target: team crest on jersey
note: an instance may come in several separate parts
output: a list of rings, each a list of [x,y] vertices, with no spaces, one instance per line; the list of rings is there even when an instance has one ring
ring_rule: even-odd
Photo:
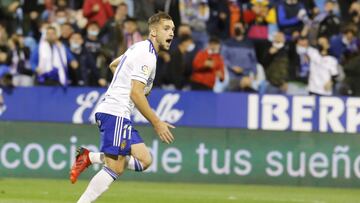
[[[125,149],[127,144],[126,140],[123,140],[121,143],[120,148],[121,150]]]
[[[148,66],[147,65],[143,65],[141,68],[141,69],[143,73],[143,74],[148,76],[150,74],[150,70]]]

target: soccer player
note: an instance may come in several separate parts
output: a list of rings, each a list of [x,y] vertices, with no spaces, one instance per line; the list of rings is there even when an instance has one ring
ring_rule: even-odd
[[[72,168],[70,174],[70,180],[74,183],[81,172],[91,164],[90,158],[95,163],[105,163],[104,167],[91,180],[87,188],[78,201],[78,203],[88,203],[93,202],[103,193],[108,189],[112,182],[116,180],[123,172],[125,167],[137,171],[142,171],[149,167],[152,162],[152,158],[150,153],[139,134],[134,128],[130,120],[130,115],[135,106],[153,126],[155,131],[161,140],[169,145],[175,140],[170,130],[175,127],[160,120],[158,116],[153,112],[146,98],[151,89],[155,75],[156,69],[157,52],[162,48],[168,50],[174,35],[174,24],[170,16],[162,11],[149,18],[148,22],[149,28],[149,35],[147,40],[137,43],[132,46],[122,55],[110,64],[110,69],[115,72],[112,81],[108,88],[104,98],[98,106],[96,110],[95,118],[98,125],[101,137],[101,153],[90,153],[86,148],[80,148],[75,163]]]

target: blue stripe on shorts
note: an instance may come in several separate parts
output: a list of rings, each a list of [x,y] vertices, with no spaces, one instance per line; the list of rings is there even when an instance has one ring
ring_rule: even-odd
[[[131,145],[134,144],[143,143],[143,141],[137,130],[133,128],[132,123],[129,119],[108,114],[104,113],[96,113],[95,118],[99,128],[101,138],[101,142],[100,151],[106,153],[104,154],[119,155],[126,156],[131,154]]]

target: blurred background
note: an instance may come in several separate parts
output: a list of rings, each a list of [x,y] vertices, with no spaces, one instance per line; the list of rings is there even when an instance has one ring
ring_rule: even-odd
[[[24,199],[41,200],[43,193],[17,195],[6,185],[18,185],[23,177],[32,178],[28,185],[36,184],[45,178],[62,180],[65,188],[69,169],[74,160],[76,146],[83,145],[94,151],[98,151],[99,143],[98,132],[94,122],[94,110],[113,78],[108,65],[135,43],[147,39],[147,19],[159,10],[171,14],[176,27],[174,39],[169,50],[159,50],[154,88],[149,97],[150,104],[161,119],[177,126],[174,130],[176,141],[173,145],[164,145],[159,142],[145,118],[136,111],[131,118],[144,138],[154,157],[154,162],[146,174],[126,173],[122,179],[131,181],[164,182],[171,184],[158,191],[171,190],[172,182],[232,184],[231,194],[226,193],[224,188],[210,192],[204,191],[202,198],[190,197],[186,202],[222,202],[230,200],[248,202],[358,202],[357,190],[307,192],[298,190],[285,192],[286,194],[301,193],[302,197],[284,196],[275,196],[288,189],[281,188],[277,191],[256,189],[260,193],[243,197],[241,191],[251,192],[251,188],[243,190],[237,186],[250,184],[350,188],[360,186],[360,137],[360,82],[360,1],[356,0],[19,0],[0,0],[0,177],[14,177],[0,186],[6,202]],[[100,167],[95,164],[80,178],[89,179]],[[181,197],[168,194],[166,201],[185,202]],[[74,196],[64,195],[59,196],[65,202],[74,201]],[[80,186],[85,187],[87,181],[79,182]],[[151,202],[163,202],[155,198]],[[265,193],[271,196],[258,197]],[[77,195],[84,189],[78,188]],[[193,188],[188,185],[180,188]]]

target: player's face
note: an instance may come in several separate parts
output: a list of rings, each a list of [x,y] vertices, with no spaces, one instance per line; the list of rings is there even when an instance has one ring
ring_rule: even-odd
[[[157,28],[157,42],[159,43],[160,47],[166,50],[169,50],[170,46],[171,43],[174,36],[174,32],[175,28],[174,24],[172,20],[162,20],[159,24]]]

